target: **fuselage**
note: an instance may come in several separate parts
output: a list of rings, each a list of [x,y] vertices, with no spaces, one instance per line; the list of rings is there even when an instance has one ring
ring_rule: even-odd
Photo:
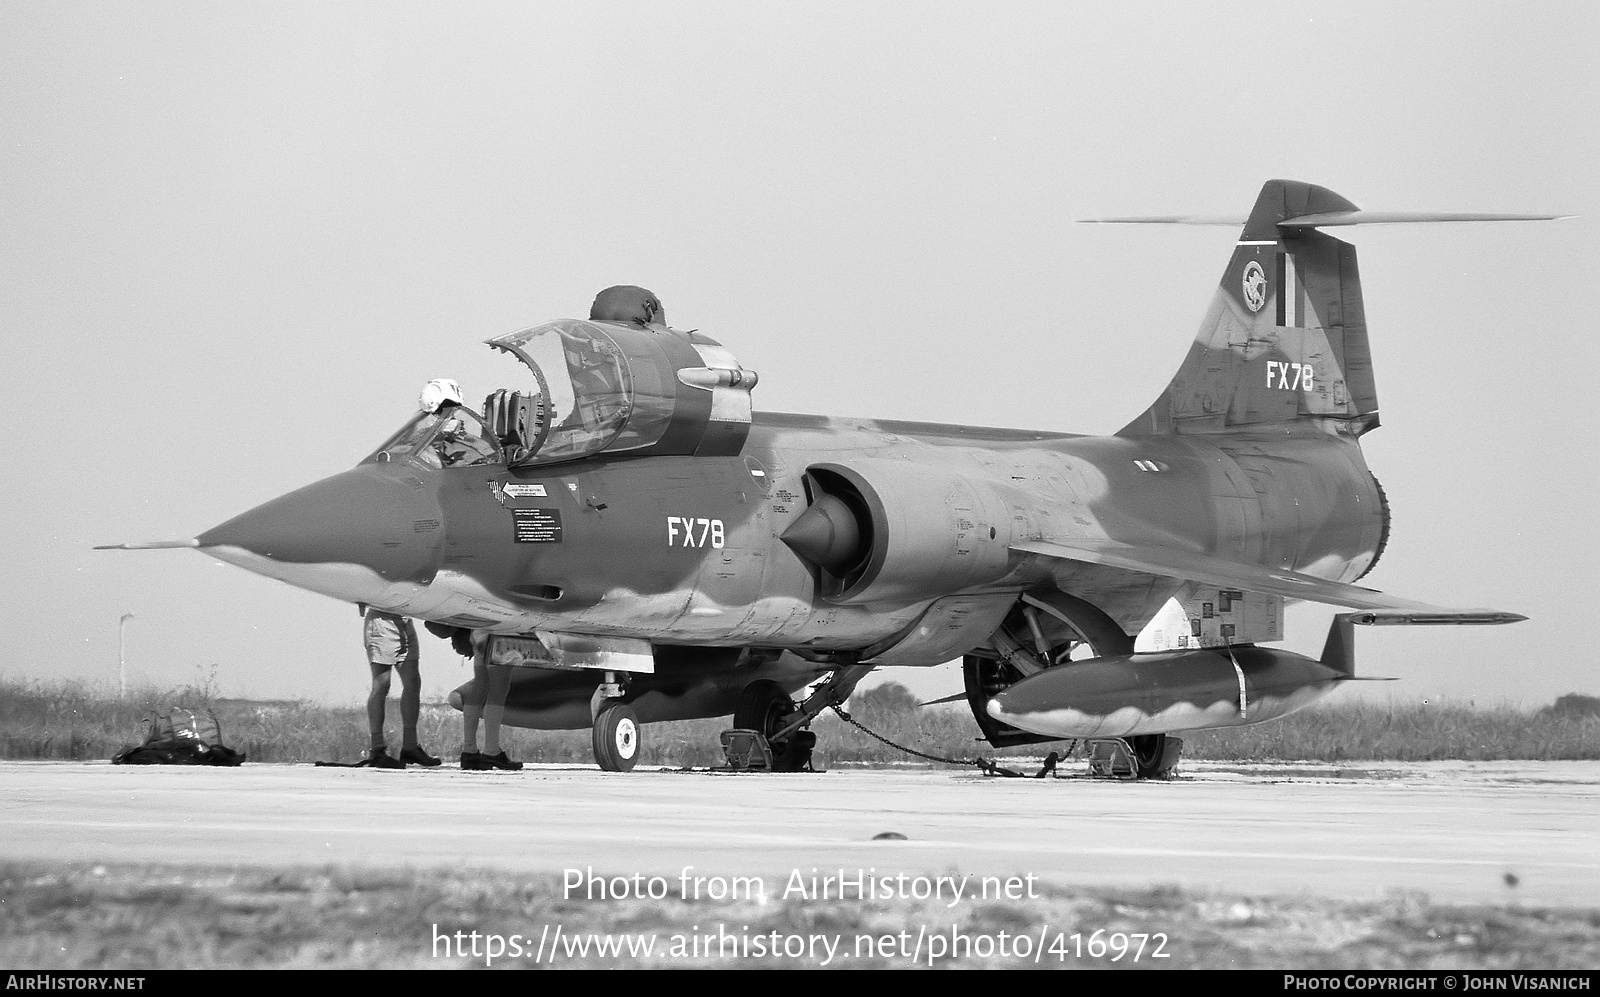
[[[1313,431],[1208,436],[1090,437],[970,427],[759,413],[738,456],[597,457],[524,469],[493,461],[452,468],[378,455],[353,469],[246,513],[200,537],[201,547],[219,558],[315,591],[423,619],[505,633],[547,631],[637,638],[657,644],[761,646],[827,652],[879,647],[887,663],[932,664],[983,643],[1015,593],[1043,585],[1085,594],[1129,632],[1137,632],[1179,586],[1171,579],[1012,551],[1009,544],[1038,538],[1136,540],[1349,582],[1371,567],[1383,532],[1380,495],[1353,438]],[[820,572],[781,539],[814,499],[808,468],[848,470],[882,499],[881,579],[853,597],[830,598]],[[895,509],[902,504],[917,518],[916,548],[897,548]],[[938,639],[904,639],[930,611],[938,615]]]

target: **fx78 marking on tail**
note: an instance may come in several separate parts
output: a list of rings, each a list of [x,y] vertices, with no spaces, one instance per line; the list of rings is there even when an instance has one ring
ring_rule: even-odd
[[[725,530],[723,522],[719,519],[680,517],[668,517],[667,518],[668,536],[668,546],[697,547],[706,547],[709,540],[709,545],[714,548],[723,548],[725,543]]]
[[[1307,364],[1273,361],[1268,360],[1267,365],[1267,387],[1291,390],[1314,391],[1314,373],[1312,364]]]

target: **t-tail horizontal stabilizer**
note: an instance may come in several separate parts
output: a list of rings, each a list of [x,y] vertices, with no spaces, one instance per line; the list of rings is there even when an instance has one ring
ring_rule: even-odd
[[[1257,432],[1269,425],[1359,436],[1379,426],[1379,409],[1355,247],[1318,229],[1361,224],[1555,220],[1566,215],[1493,212],[1367,211],[1326,188],[1298,181],[1270,180],[1263,187],[1252,210],[1246,217],[1178,215],[1092,219],[1113,223],[1241,226],[1233,251],[1187,357],[1162,395],[1144,413],[1119,431],[1121,436]]]
[[[1464,222],[1527,221],[1548,221],[1572,219],[1576,215],[1481,212],[1368,211],[1353,208],[1342,210],[1313,212],[1283,218],[1275,223],[1280,227],[1293,229],[1348,226],[1362,224],[1398,224]],[[1213,226],[1239,227],[1246,223],[1247,215],[1156,215],[1078,219],[1083,224],[1135,224]]]

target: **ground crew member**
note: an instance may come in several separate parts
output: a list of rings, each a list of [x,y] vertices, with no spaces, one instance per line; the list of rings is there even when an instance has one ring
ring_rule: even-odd
[[[415,628],[410,619],[363,605],[364,638],[372,679],[367,706],[370,736],[370,752],[364,764],[375,768],[404,768],[407,763],[431,767],[440,765],[440,760],[422,750],[418,742],[417,727],[420,710],[419,648]],[[389,755],[384,732],[386,705],[391,683],[390,670],[399,670],[401,680],[402,750],[398,759]]]
[[[511,675],[510,667],[489,663],[488,631],[473,630],[470,637],[474,674],[469,696],[463,696],[463,749],[460,760],[461,769],[469,771],[504,770],[515,771],[524,767],[521,762],[510,760],[500,744],[500,732]],[[478,730],[480,718],[484,728],[484,752],[478,752]]]

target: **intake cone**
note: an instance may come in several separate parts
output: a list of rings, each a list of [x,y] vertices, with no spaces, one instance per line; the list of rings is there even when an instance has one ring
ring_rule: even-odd
[[[808,561],[839,575],[861,560],[864,554],[860,527],[855,515],[844,501],[834,495],[824,495],[812,504],[779,538]]]

